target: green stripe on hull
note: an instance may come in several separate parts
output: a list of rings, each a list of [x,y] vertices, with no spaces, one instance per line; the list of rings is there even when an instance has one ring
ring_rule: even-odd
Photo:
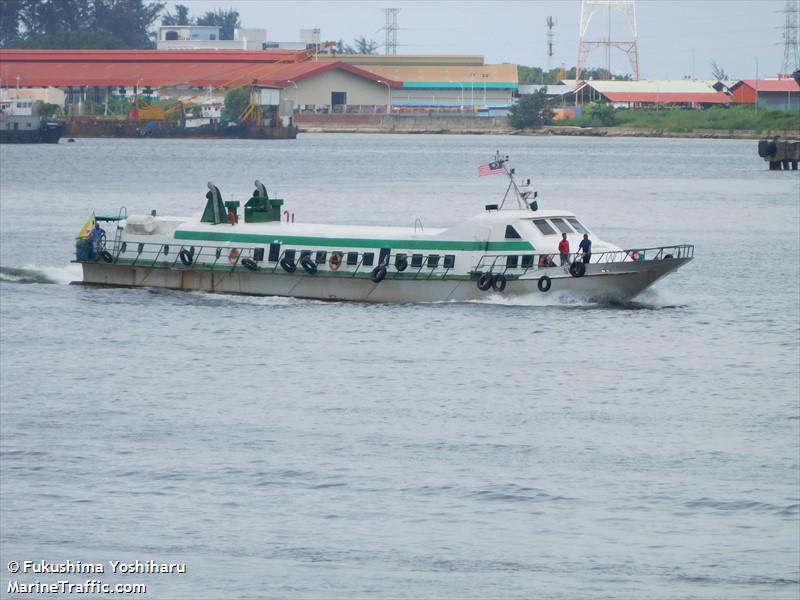
[[[215,232],[176,231],[174,238],[182,240],[227,242],[257,244],[279,243],[287,245],[319,247],[354,248],[389,248],[401,250],[482,251],[534,251],[533,245],[526,241],[508,241],[480,242],[436,240],[405,240],[346,238],[336,238],[293,236],[280,236]]]

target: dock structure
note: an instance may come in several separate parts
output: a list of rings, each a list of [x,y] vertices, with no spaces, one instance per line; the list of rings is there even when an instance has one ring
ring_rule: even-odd
[[[769,170],[797,170],[800,159],[800,140],[780,140],[777,135],[775,138],[768,140],[759,140],[758,145],[758,152],[759,156],[769,163]]]

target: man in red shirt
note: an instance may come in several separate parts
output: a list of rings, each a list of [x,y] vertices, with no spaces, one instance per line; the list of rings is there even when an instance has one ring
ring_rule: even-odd
[[[560,262],[561,266],[568,265],[569,263],[569,258],[570,248],[566,233],[562,233],[562,239],[559,243],[558,248],[560,255]]]

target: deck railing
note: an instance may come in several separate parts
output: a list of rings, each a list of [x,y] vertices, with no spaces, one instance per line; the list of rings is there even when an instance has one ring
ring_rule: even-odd
[[[122,260],[132,266],[186,269],[197,267],[213,270],[232,272],[249,268],[242,262],[248,258],[258,265],[257,271],[274,273],[281,268],[281,262],[291,251],[296,268],[302,272],[300,261],[306,253],[316,262],[316,251],[282,248],[277,260],[271,260],[263,255],[268,252],[267,248],[220,246],[189,246],[176,243],[122,241],[118,238],[106,246],[114,264]],[[476,265],[465,269],[462,261],[460,272],[475,277],[482,272],[499,273],[520,277],[530,272],[560,267],[560,254],[486,254],[481,256]],[[412,266],[413,253],[400,252],[387,254],[382,260],[387,267],[389,279],[399,277],[417,279],[445,278],[455,269],[455,263],[447,266],[446,255],[439,255],[432,267],[429,255],[423,255],[419,266]],[[629,263],[689,258],[694,256],[694,246],[686,244],[591,253],[590,264]],[[340,269],[325,271],[353,277],[368,276],[380,263],[380,255],[375,256],[371,265],[364,265],[364,252],[358,252],[357,264],[347,265],[347,251],[325,250],[325,262],[317,266],[324,266],[333,252],[341,254]],[[398,255],[406,256],[407,266],[402,273],[395,268],[395,261]],[[583,253],[570,253],[568,264],[582,260]]]
[[[537,254],[514,255],[502,254],[483,255],[473,271],[478,272],[505,273],[509,271],[523,275],[530,271],[534,271],[562,266],[560,262],[560,253],[541,253]],[[692,258],[694,254],[694,246],[687,244],[678,245],[631,249],[615,251],[593,252],[590,257],[590,264],[655,261],[688,258]],[[567,266],[575,261],[582,261],[584,253],[569,253]]]

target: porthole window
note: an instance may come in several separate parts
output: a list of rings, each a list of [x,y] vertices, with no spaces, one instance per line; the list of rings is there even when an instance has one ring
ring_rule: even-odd
[[[326,260],[327,252],[324,250],[320,250],[316,252],[316,261],[314,261],[318,264],[323,264]]]
[[[347,255],[347,259],[346,264],[350,266],[357,265],[358,263],[358,252],[348,252]]]
[[[423,259],[423,255],[421,254],[412,254],[411,266],[415,268],[421,268],[422,266]]]
[[[438,265],[440,256],[436,254],[432,254],[428,256],[427,261],[427,267],[430,268],[436,268]]]
[[[518,258],[520,258],[516,255],[509,255],[511,256],[507,256],[506,263],[506,268],[512,269],[513,268],[517,268],[518,264]]]
[[[455,260],[455,255],[445,255],[443,263],[444,268],[449,269],[454,268]]]
[[[253,260],[258,261],[263,261],[264,259],[264,248],[256,248],[253,252]]]
[[[362,258],[362,262],[364,266],[372,266],[374,262],[374,253],[372,252],[364,252]]]

